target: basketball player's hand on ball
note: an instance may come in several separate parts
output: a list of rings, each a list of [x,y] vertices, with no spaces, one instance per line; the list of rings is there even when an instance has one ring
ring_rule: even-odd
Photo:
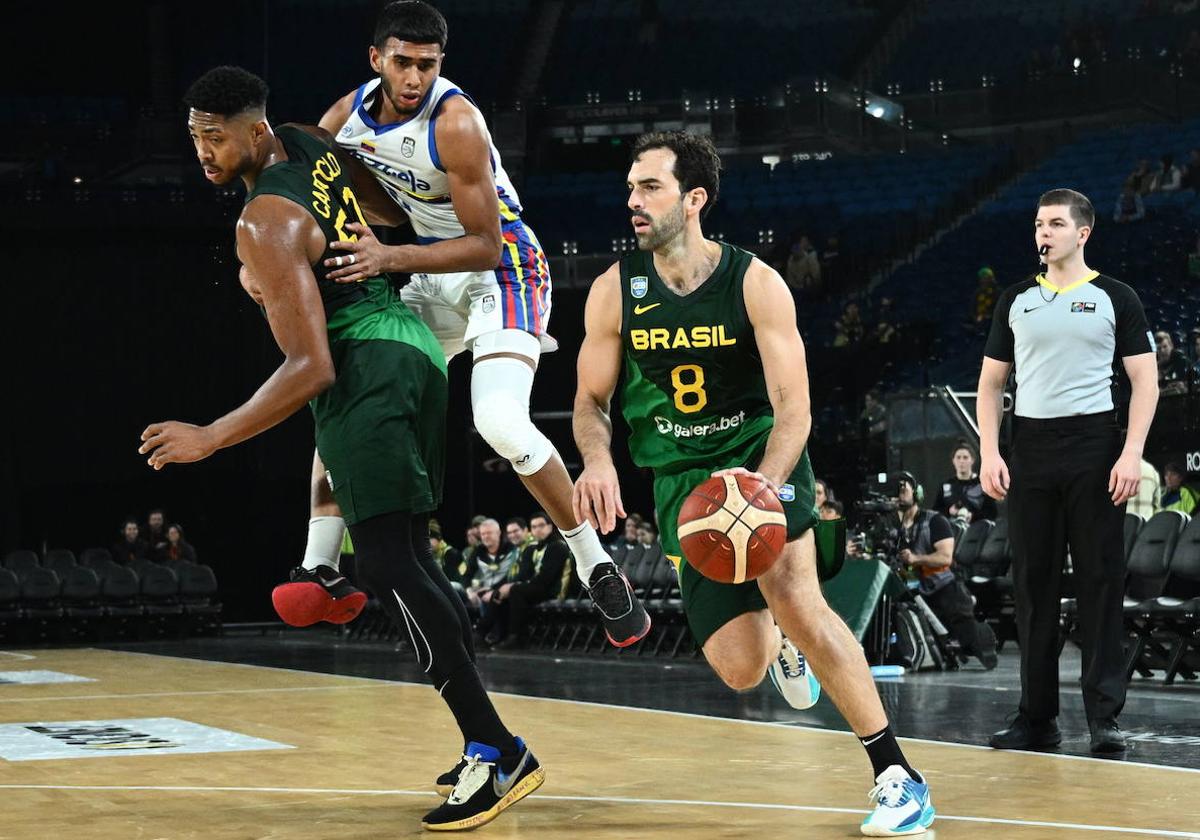
[[[330,249],[339,252],[338,256],[324,260],[324,267],[335,270],[328,272],[328,277],[340,283],[360,282],[378,275],[386,271],[385,262],[387,247],[379,242],[369,227],[355,222],[349,222],[344,227],[345,232],[357,238],[352,240],[330,242]]]
[[[169,463],[189,463],[201,460],[212,454],[216,447],[208,428],[175,421],[168,421],[149,425],[141,434],[142,445],[138,449],[139,454],[151,454],[147,463],[157,471]]]
[[[579,523],[587,521],[601,533],[608,533],[614,530],[617,517],[625,518],[626,514],[621,498],[617,473],[614,465],[609,463],[602,466],[589,466],[585,468],[574,485],[572,500],[574,516]]]
[[[723,477],[727,475],[731,475],[735,476],[739,475],[748,476],[759,480],[766,484],[777,496],[779,491],[779,486],[761,473],[752,471],[742,467],[738,467],[712,472],[711,477]]]

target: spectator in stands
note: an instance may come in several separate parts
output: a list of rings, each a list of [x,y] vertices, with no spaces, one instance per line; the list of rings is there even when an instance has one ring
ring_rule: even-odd
[[[509,544],[521,550],[534,541],[530,531],[528,521],[522,517],[511,517],[506,523],[505,529],[506,539]]]
[[[475,515],[472,519],[470,524],[465,533],[465,542],[464,549],[468,549],[480,544],[479,525],[488,518],[481,515]]]
[[[1189,333],[1193,365],[1193,379],[1200,382],[1200,327],[1193,327]]]
[[[157,508],[149,512],[147,518],[147,526],[142,535],[152,556],[166,548],[167,538],[164,512]]]
[[[863,431],[863,436],[869,439],[882,440],[886,433],[887,427],[887,410],[881,399],[877,390],[871,389],[864,395],[864,407],[859,418]]]
[[[843,279],[839,277],[841,261],[839,236],[834,235],[827,238],[825,247],[822,251],[820,257],[823,288],[828,289],[835,286]]]
[[[1124,185],[1115,205],[1113,220],[1117,223],[1128,223],[1140,220],[1145,216],[1144,206],[1140,195],[1134,185],[1134,180],[1132,176]]]
[[[643,521],[643,517],[637,513],[630,513],[624,522],[622,527],[618,533],[617,537],[610,546],[610,551],[614,552],[630,548],[637,544],[637,529],[639,524]]]
[[[815,489],[814,506],[819,510],[827,501],[836,501],[836,497],[826,481],[822,479],[816,479],[814,483]]]
[[[195,549],[186,539],[181,525],[173,523],[166,528],[166,542],[154,552],[154,559],[160,562],[177,562],[182,561],[194,563],[198,562]]]
[[[126,565],[149,558],[150,554],[145,543],[139,536],[140,529],[136,518],[128,517],[124,522],[121,529],[121,539],[114,544],[111,551],[114,561]]]
[[[878,345],[884,345],[892,343],[896,337],[896,330],[892,308],[893,300],[889,297],[882,297],[875,314],[876,323],[870,335],[871,342]]]
[[[500,564],[502,574],[497,573],[490,578],[491,587],[479,593],[482,608],[480,618],[476,625],[476,630],[486,644],[494,644],[504,637],[507,630],[507,608],[500,604],[502,584],[528,580],[533,572],[521,562],[525,549],[536,542],[530,533],[527,520],[521,517],[512,517],[506,523],[506,552]]]
[[[1180,190],[1182,177],[1179,167],[1175,165],[1172,154],[1165,154],[1161,160],[1161,167],[1156,173],[1153,189],[1158,192],[1171,192]]]
[[[787,261],[785,275],[786,282],[793,290],[815,294],[819,291],[822,280],[822,268],[819,257],[808,236],[803,234],[792,246]]]
[[[1182,188],[1200,192],[1200,149],[1192,149],[1189,154],[1188,160],[1184,169],[1182,179]],[[1197,36],[1197,45],[1200,49],[1200,31],[1193,29],[1193,34]]]
[[[1194,489],[1184,483],[1186,475],[1182,466],[1176,462],[1169,462],[1164,467],[1163,475],[1164,483],[1161,499],[1162,510],[1176,510],[1191,516],[1196,509],[1200,494]]]
[[[1141,474],[1137,493],[1128,500],[1126,509],[1127,513],[1137,514],[1148,520],[1152,516],[1161,508],[1161,500],[1160,479],[1157,469],[1142,457],[1141,462]]]
[[[498,610],[507,612],[507,632],[496,645],[496,649],[514,649],[524,647],[528,640],[528,626],[533,606],[544,601],[565,596],[578,590],[578,580],[574,573],[574,565],[568,547],[547,515],[539,510],[530,517],[530,528],[535,541],[523,550],[520,562],[521,570],[518,580],[502,583],[497,593]]]
[[[1191,366],[1184,354],[1175,347],[1171,334],[1163,329],[1155,333],[1156,354],[1158,369],[1160,394],[1164,396],[1182,394],[1186,392]]]
[[[994,635],[986,625],[975,619],[973,598],[953,570],[954,535],[949,521],[937,511],[921,509],[916,500],[916,483],[911,474],[901,473],[896,485],[897,493],[895,499],[904,546],[896,556],[916,576],[919,593],[960,645],[965,655],[978,657],[988,671],[996,667],[997,660]]]
[[[845,304],[842,315],[834,324],[836,332],[833,342],[833,347],[843,347],[860,343],[865,335],[858,302],[850,301]]]
[[[470,585],[476,574],[477,564],[473,556],[468,559],[458,550],[445,541],[439,523],[432,519],[429,524],[429,538],[432,554],[456,592],[466,601],[466,590]]]
[[[655,524],[648,520],[644,520],[638,525],[637,534],[638,542],[644,547],[649,548],[655,545],[658,541],[658,530]]]
[[[818,511],[820,520],[836,520],[842,518],[844,514],[844,506],[839,502],[828,498],[824,503],[819,506]]]
[[[515,556],[516,549],[502,543],[499,521],[488,517],[478,527],[480,542],[475,548],[472,557],[476,563],[475,576],[467,589],[468,603],[472,609],[483,612],[483,596],[504,580]]]
[[[1138,160],[1137,166],[1126,180],[1126,184],[1132,187],[1135,193],[1142,195],[1152,191],[1156,178],[1157,172],[1152,168],[1148,159]]]
[[[992,268],[985,266],[977,271],[977,286],[974,298],[973,316],[975,324],[990,323],[998,292],[998,288],[995,274]]]
[[[976,519],[996,520],[998,513],[997,503],[984,493],[975,466],[977,461],[973,448],[961,441],[952,452],[953,475],[941,484],[933,509],[948,517],[957,517],[968,523]]]

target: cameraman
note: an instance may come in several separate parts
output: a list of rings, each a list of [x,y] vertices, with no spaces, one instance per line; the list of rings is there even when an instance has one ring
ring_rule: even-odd
[[[934,613],[958,642],[964,654],[978,657],[987,670],[995,669],[997,662],[994,633],[975,619],[972,596],[952,570],[954,545],[953,532],[947,519],[937,511],[920,509],[917,500],[917,482],[910,473],[901,473],[895,479],[896,502],[901,532],[897,559],[916,574],[919,593]]]

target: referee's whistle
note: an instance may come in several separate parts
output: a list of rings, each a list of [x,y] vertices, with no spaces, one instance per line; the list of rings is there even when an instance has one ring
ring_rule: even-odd
[[[1048,244],[1044,244],[1040,247],[1038,252],[1039,256],[1045,256],[1048,252],[1050,247]]]

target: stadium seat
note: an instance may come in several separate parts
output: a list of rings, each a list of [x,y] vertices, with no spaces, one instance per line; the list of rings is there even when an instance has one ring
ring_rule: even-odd
[[[14,572],[18,578],[23,578],[29,570],[40,567],[37,554],[30,550],[14,550],[6,555],[3,562],[3,567]]]
[[[75,556],[73,552],[67,549],[50,549],[45,555],[42,565],[55,571],[64,582],[69,571],[77,565]]]
[[[22,616],[25,620],[25,629],[35,640],[48,640],[57,629],[63,614],[60,602],[61,582],[58,576],[54,571],[39,566],[35,566],[26,570],[21,578],[20,589]]]

